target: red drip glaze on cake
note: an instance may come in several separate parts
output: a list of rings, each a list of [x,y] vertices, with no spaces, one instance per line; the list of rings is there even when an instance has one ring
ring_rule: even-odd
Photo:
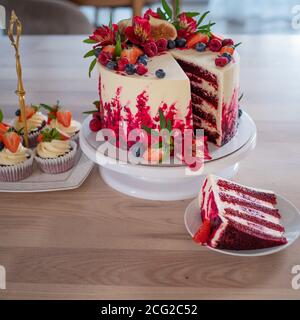
[[[201,190],[201,199],[200,206],[202,221],[210,221],[210,235],[205,244],[214,248],[236,250],[246,250],[266,248],[286,244],[287,240],[284,235],[284,228],[280,221],[280,215],[278,211],[274,206],[276,202],[276,196],[272,191],[260,190],[248,187],[211,175],[206,178]],[[201,234],[201,226],[196,234],[197,235]],[[248,196],[247,200],[243,199]],[[207,222],[205,227],[207,229]]]

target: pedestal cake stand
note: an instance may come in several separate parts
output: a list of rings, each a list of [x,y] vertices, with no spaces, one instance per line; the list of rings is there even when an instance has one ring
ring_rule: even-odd
[[[207,174],[215,174],[225,178],[230,179],[237,173],[239,166],[239,162],[244,158],[255,148],[257,131],[254,122],[245,111],[239,120],[239,125],[237,133],[233,139],[220,149],[209,143],[209,150],[213,160],[206,161],[202,170],[195,174],[191,174],[190,170],[185,166],[168,166],[136,165],[119,161],[109,161],[112,159],[97,150],[100,144],[96,139],[96,133],[92,133],[89,129],[89,125],[90,117],[86,118],[80,132],[80,145],[83,152],[94,162],[99,165],[99,171],[104,181],[112,188],[127,195],[139,198],[153,200],[163,200],[167,201],[194,198],[198,193],[201,185],[204,179]]]

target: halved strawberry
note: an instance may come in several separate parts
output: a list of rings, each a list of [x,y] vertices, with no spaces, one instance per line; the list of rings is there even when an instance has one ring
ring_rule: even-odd
[[[8,132],[4,134],[2,138],[2,141],[7,149],[13,153],[14,153],[18,150],[20,142],[21,142],[21,137],[15,132]]]
[[[223,47],[220,51],[221,56],[223,53],[227,53],[231,55],[233,55],[235,50],[235,47],[233,46],[227,46]]]
[[[10,127],[2,122],[0,122],[0,135],[2,135],[6,133],[8,130],[9,128]]]
[[[109,53],[113,56],[115,52],[115,46],[113,45],[108,45],[104,47],[103,48],[101,52],[104,52]]]
[[[208,242],[210,235],[210,220],[205,220],[202,224],[197,232],[194,236],[193,238],[195,242],[202,244],[206,244]]]
[[[56,112],[56,117],[58,122],[60,123],[65,127],[69,127],[71,123],[72,117],[72,113],[69,111],[64,111],[60,110]]]
[[[189,48],[193,48],[196,44],[200,42],[206,44],[209,42],[209,36],[205,34],[201,33],[197,33],[195,34],[189,38],[186,44],[186,47]]]
[[[131,47],[133,48],[123,49],[121,53],[121,58],[127,58],[130,64],[135,64],[140,56],[142,56],[144,53],[141,49],[135,46]]]
[[[64,140],[69,140],[70,138],[70,136],[65,133],[61,131],[59,131],[59,140],[66,141]]]
[[[31,107],[26,106],[25,109],[25,111],[26,119],[30,119],[36,112],[36,109],[34,107],[30,106]],[[20,112],[19,119],[19,121],[22,121],[22,117]]]

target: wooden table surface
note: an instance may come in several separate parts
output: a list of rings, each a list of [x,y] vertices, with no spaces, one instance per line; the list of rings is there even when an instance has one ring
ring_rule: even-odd
[[[108,188],[95,170],[78,190],[36,194],[0,193],[0,265],[5,266],[7,274],[7,290],[0,290],[0,298],[37,299],[43,298],[98,299],[108,298],[203,299],[300,298],[300,290],[293,290],[291,286],[292,275],[291,270],[294,265],[300,265],[300,240],[284,251],[274,255],[254,258],[231,257],[210,251],[193,243],[184,227],[183,220],[184,211],[190,200],[169,202],[146,201],[128,197]],[[300,62],[299,58],[300,46],[299,36],[235,36],[243,44],[240,49],[242,59],[241,72],[241,88],[244,93],[243,107],[254,119],[258,128],[258,140],[256,150],[242,162],[236,180],[245,184],[271,189],[285,196],[300,208]],[[88,61],[81,59],[88,46],[81,43],[81,37],[23,37],[22,42],[22,58],[25,88],[27,92],[27,101],[31,103],[53,103],[58,99],[66,106],[74,111],[76,117],[82,119],[81,111],[90,109],[92,100],[97,99],[97,80],[95,74],[91,80],[87,78]],[[16,82],[13,51],[6,38],[0,36],[0,105],[6,116],[12,116],[17,106],[17,98],[14,93]]]

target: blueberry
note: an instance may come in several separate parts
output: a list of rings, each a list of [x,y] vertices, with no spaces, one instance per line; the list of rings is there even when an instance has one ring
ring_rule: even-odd
[[[99,47],[97,48],[95,48],[94,50],[94,54],[97,58],[101,52],[101,48]]]
[[[4,148],[4,146],[3,142],[0,142],[0,150],[1,152]]]
[[[205,44],[201,42],[197,43],[195,47],[196,51],[201,52],[205,51],[206,47],[206,44]]]
[[[169,49],[174,49],[176,46],[176,44],[174,40],[168,40],[167,47]]]
[[[136,70],[135,71],[135,66],[132,64],[127,64],[126,68],[125,69],[126,73],[130,75],[134,74]]]
[[[148,62],[147,63],[147,59],[143,56],[141,56],[140,58],[139,56],[138,63],[140,63],[146,66]]]
[[[148,55],[144,54],[145,55],[140,56],[140,58],[145,59],[147,62],[149,59]]]
[[[109,61],[106,65],[107,68],[113,70],[115,70],[117,66],[117,63],[114,61]]]
[[[228,53],[223,53],[222,56],[227,58],[229,61],[229,63],[232,59],[232,56]]]
[[[186,43],[186,39],[182,38],[177,38],[175,41],[176,47],[183,48],[181,47],[185,47]]]
[[[243,113],[242,109],[239,109],[238,114],[239,119],[241,117]]]
[[[20,116],[21,112],[20,109],[17,109],[15,113],[16,116]]]
[[[166,74],[165,73],[163,69],[158,69],[155,73],[158,78],[164,78]]]

